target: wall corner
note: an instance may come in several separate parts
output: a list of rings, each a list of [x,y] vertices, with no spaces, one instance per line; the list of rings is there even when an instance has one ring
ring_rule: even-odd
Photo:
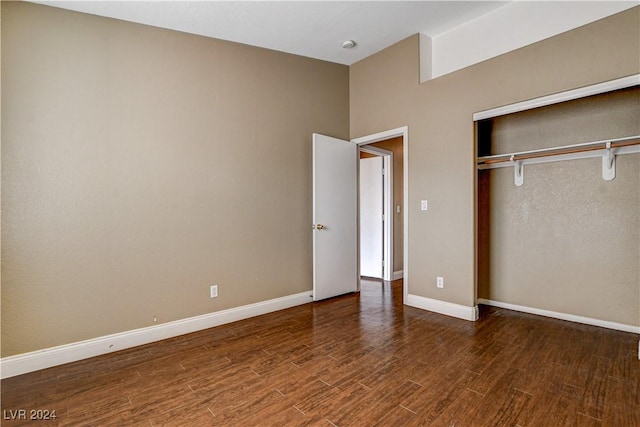
[[[427,81],[432,79],[432,64],[433,60],[432,49],[432,38],[426,34],[420,33],[419,36],[420,73],[420,83]]]

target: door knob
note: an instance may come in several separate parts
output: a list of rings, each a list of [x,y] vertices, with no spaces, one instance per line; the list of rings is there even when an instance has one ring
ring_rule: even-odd
[[[320,230],[325,229],[325,226],[322,224],[318,224],[314,226],[315,229]]]

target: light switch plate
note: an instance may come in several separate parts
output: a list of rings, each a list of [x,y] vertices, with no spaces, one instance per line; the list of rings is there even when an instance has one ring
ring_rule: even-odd
[[[421,200],[421,210],[423,211],[427,211],[428,209],[428,201],[426,200]]]

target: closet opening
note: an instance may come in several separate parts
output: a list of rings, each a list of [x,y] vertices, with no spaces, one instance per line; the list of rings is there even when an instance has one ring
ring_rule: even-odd
[[[477,161],[477,228],[476,243],[477,265],[477,300],[479,304],[491,305],[638,333],[640,329],[640,123],[640,87],[636,77],[635,84],[544,105],[531,103],[533,107],[495,115],[480,113],[475,117]]]

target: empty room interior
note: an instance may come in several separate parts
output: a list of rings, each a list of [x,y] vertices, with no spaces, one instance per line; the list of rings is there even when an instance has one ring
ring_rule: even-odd
[[[49,2],[5,1],[1,2],[1,400],[3,425],[474,426],[640,426],[640,7],[637,1],[549,2],[315,2]]]

